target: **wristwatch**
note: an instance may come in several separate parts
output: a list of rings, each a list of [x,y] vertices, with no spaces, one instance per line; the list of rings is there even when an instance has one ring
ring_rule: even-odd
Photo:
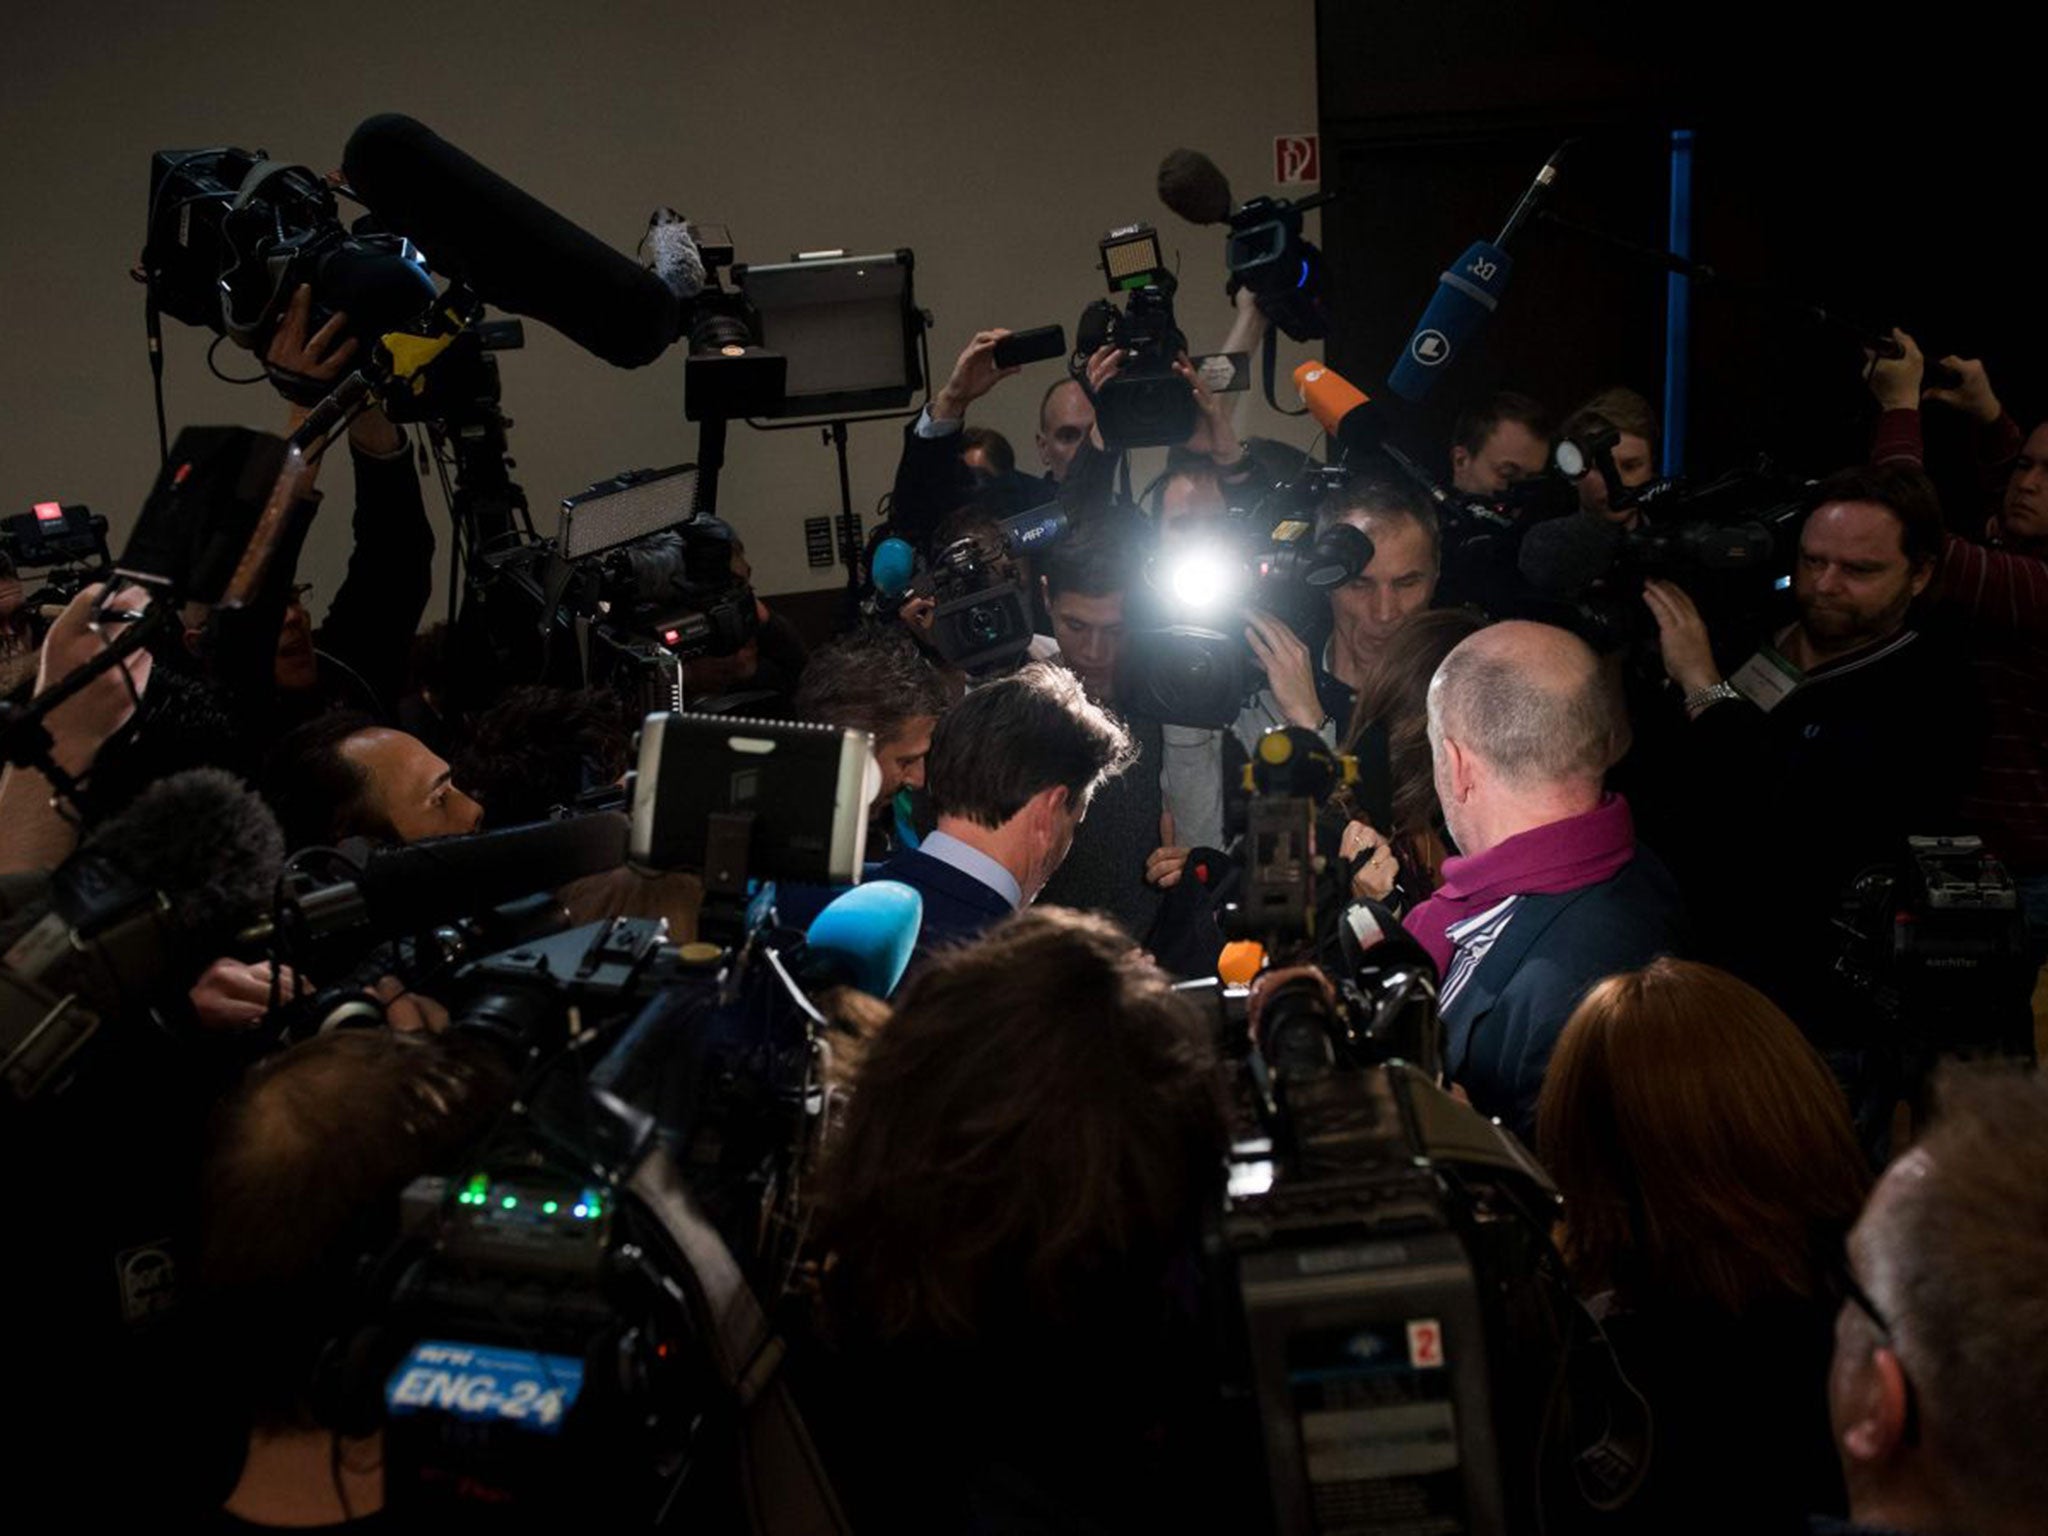
[[[1685,695],[1683,704],[1688,716],[1695,716],[1718,702],[1737,699],[1742,697],[1729,681],[1723,680],[1695,690]]]

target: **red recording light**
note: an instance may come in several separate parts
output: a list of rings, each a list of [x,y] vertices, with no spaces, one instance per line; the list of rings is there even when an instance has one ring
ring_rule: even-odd
[[[172,477],[172,483],[174,487],[182,485],[188,477],[193,467],[191,462],[187,461],[179,466]]]
[[[40,521],[61,521],[63,517],[63,508],[59,502],[42,502],[33,504],[34,515]]]

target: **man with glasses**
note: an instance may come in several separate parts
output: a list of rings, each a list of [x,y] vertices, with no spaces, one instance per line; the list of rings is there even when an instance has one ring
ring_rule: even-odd
[[[1884,1174],[1850,1237],[1829,1387],[1831,1417],[1850,1502],[1851,1521],[1815,1527],[1838,1536],[1881,1531],[1917,1536],[1960,1531],[1982,1536],[2041,1531],[2048,1516],[2048,1456],[2042,1455],[2041,1428],[2048,1410],[2048,1114],[2048,1085],[2032,1073],[1952,1069],[1940,1082],[1938,1114],[1923,1139]]]

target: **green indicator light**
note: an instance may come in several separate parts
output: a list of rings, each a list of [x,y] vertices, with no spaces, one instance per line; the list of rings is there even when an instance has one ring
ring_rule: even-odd
[[[516,1209],[518,1202],[516,1198],[511,1196],[505,1196],[501,1202],[503,1209],[510,1210]]]
[[[545,1214],[552,1215],[556,1213],[559,1207],[556,1201],[550,1200],[543,1203],[542,1209]]]

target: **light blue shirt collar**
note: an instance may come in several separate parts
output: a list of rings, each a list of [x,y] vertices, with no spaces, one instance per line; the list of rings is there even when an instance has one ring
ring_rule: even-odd
[[[935,830],[918,845],[919,851],[956,869],[1002,895],[1014,911],[1023,905],[1021,886],[1011,872],[989,855],[942,831]]]

